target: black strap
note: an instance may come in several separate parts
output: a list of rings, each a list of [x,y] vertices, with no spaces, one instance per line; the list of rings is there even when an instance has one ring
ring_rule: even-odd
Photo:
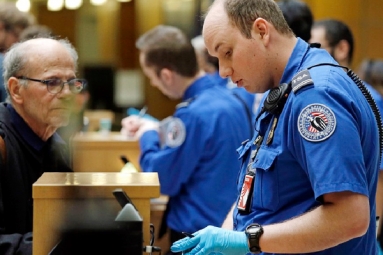
[[[383,147],[383,124],[381,116],[381,113],[380,113],[376,103],[371,94],[367,88],[364,83],[350,68],[343,66],[331,63],[321,63],[309,67],[307,68],[308,70],[312,68],[320,66],[327,65],[335,67],[339,67],[345,69],[347,74],[353,81],[357,86],[367,101],[371,109],[372,110],[376,120],[379,133],[379,148],[380,146],[379,163],[379,165],[382,159]]]

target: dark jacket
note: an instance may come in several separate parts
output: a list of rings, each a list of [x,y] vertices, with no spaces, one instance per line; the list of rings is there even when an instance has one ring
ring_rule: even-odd
[[[0,254],[31,254],[32,248],[33,205],[32,192],[32,184],[45,172],[71,172],[66,144],[62,140],[59,135],[55,134],[45,142],[40,139],[29,127],[10,105],[6,103],[0,103],[0,135],[4,141],[6,149],[6,159],[0,158]]]

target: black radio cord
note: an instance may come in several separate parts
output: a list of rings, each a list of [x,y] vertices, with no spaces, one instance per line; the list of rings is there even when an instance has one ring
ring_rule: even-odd
[[[383,152],[383,129],[381,115],[375,101],[368,90],[363,82],[350,68],[330,63],[320,63],[322,64],[313,65],[306,69],[310,69],[319,66],[328,65],[336,67],[340,67],[346,70],[347,75],[351,78],[358,87],[366,99],[370,106],[373,112],[378,126],[379,136],[379,148],[380,146],[379,165],[382,159],[381,156]]]

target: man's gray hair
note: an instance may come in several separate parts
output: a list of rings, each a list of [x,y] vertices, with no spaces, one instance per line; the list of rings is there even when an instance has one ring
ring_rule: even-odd
[[[27,43],[31,41],[29,40],[28,41],[15,43],[6,53],[4,58],[3,65],[3,71],[4,85],[8,95],[9,95],[9,92],[7,84],[10,77],[16,77],[20,71],[23,71],[25,76],[27,76],[31,66],[28,66],[28,59],[26,56],[31,53]],[[77,64],[78,59],[78,55],[76,50],[70,42],[66,39],[61,39],[49,38],[47,39],[55,40],[65,47],[71,56],[75,65],[75,72],[77,72],[78,62]],[[26,85],[27,81],[23,80],[19,80],[22,85]],[[32,40],[36,39],[31,39]]]

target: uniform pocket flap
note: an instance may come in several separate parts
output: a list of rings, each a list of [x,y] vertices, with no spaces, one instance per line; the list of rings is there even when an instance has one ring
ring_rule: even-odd
[[[280,153],[279,151],[274,149],[266,148],[262,146],[259,150],[257,154],[256,158],[253,164],[253,168],[262,169],[266,171],[268,171],[271,167],[277,157]]]

